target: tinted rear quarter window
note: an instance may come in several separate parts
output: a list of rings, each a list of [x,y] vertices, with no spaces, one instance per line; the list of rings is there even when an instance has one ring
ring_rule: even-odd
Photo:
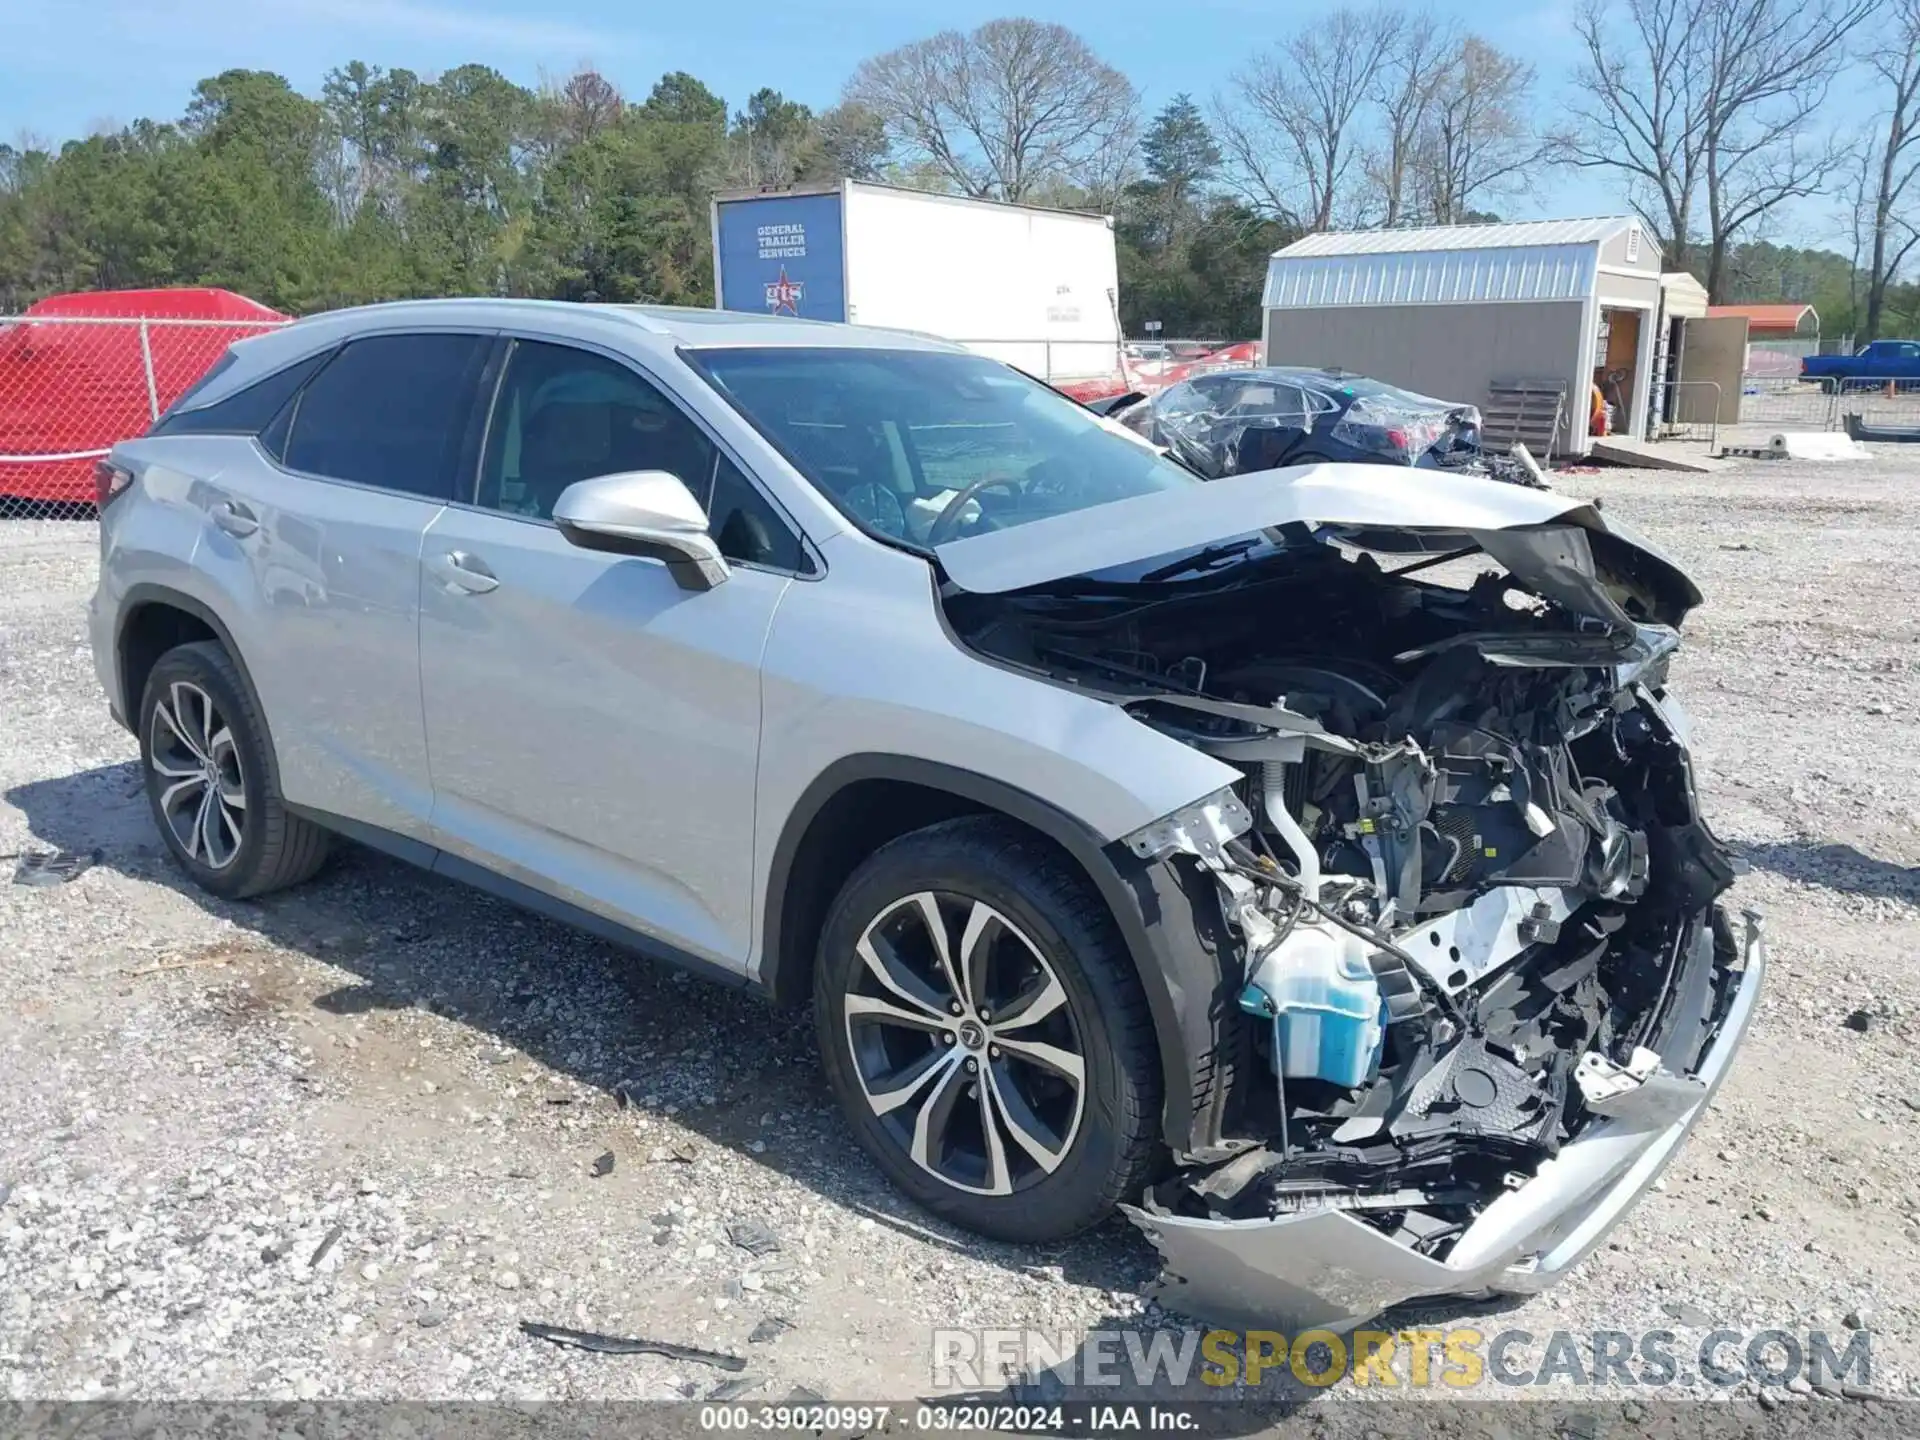
[[[213,381],[232,367],[238,359],[230,346],[214,362],[204,373],[177,396],[160,418],[161,420],[189,402]]]
[[[150,431],[154,435],[195,434],[227,434],[256,435],[265,429],[307,379],[317,372],[332,352],[322,351],[278,370],[218,402],[199,408],[182,409],[192,397],[235,360],[230,352],[184,394]]]
[[[476,391],[476,381],[492,343],[492,336],[435,333],[371,337],[350,342],[307,384],[294,409],[283,461],[290,470],[436,499],[452,499],[454,470]]]

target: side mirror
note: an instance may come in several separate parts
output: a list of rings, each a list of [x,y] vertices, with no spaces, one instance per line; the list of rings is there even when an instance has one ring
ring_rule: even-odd
[[[601,476],[567,486],[554,506],[553,520],[569,543],[584,549],[660,559],[683,589],[709,591],[729,577],[731,571],[707,529],[708,518],[684,482],[667,471],[637,471]]]

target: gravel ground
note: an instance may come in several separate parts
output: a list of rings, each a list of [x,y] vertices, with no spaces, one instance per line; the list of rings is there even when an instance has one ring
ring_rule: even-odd
[[[1181,1323],[1140,1298],[1155,1258],[1124,1221],[1054,1250],[998,1246],[951,1231],[900,1201],[854,1146],[828,1102],[804,1018],[631,961],[605,945],[352,847],[315,883],[262,902],[231,906],[187,889],[161,851],[141,798],[133,742],[107,718],[86,650],[83,609],[95,566],[90,524],[5,522],[0,544],[0,852],[100,849],[101,863],[64,887],[0,887],[0,1242],[0,1371],[7,1397],[598,1398],[705,1396],[733,1377],[694,1362],[567,1352],[517,1333],[521,1319],[665,1339],[746,1356],[745,1396],[899,1397],[927,1393],[933,1325],[1156,1329]],[[1920,460],[1881,453],[1870,464],[1745,465],[1703,477],[1621,471],[1565,477],[1664,541],[1708,591],[1676,673],[1699,726],[1698,755],[1714,820],[1752,864],[1735,898],[1769,913],[1775,966],[1746,1051],[1694,1141],[1609,1244],[1557,1290],[1523,1303],[1428,1307],[1403,1318],[1535,1331],[1872,1328],[1875,1390],[1920,1394],[1919,1083],[1911,1063],[1920,1009],[1920,584],[1913,567]],[[780,1248],[756,1257],[729,1230],[750,1219],[772,1229]]]

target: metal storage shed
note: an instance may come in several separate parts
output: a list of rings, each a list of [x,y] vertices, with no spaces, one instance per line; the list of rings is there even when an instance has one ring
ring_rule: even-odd
[[[1634,436],[1646,434],[1657,315],[1661,306],[1660,255],[1638,221],[1628,217],[1312,234],[1275,253],[1270,262],[1263,303],[1266,363],[1342,367],[1442,398],[1477,404],[1487,411],[1489,438],[1499,438],[1496,417],[1515,394],[1544,398],[1560,408],[1552,449],[1561,454],[1587,453],[1589,400],[1596,382],[1616,408],[1615,431]]]

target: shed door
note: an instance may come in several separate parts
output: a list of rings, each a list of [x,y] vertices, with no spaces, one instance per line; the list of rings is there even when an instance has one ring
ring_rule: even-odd
[[[1687,318],[1679,367],[1680,385],[1673,402],[1673,418],[1678,422],[1729,425],[1738,423],[1742,376],[1745,368],[1748,321],[1744,316]],[[1713,382],[1719,386],[1717,417],[1715,413],[1715,393],[1709,384],[1688,382]]]

